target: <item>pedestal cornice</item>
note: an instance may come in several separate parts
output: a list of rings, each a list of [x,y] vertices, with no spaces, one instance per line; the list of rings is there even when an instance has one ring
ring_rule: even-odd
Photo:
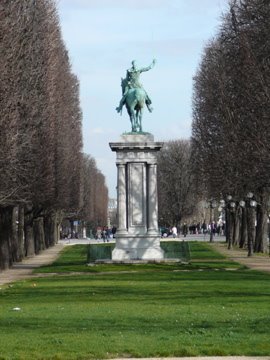
[[[112,151],[128,151],[132,150],[141,151],[149,150],[158,151],[162,148],[164,143],[162,142],[116,142],[112,143],[109,143],[109,145]]]

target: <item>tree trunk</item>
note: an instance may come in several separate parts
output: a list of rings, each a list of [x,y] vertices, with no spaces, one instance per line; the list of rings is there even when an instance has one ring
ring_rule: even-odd
[[[35,254],[35,245],[33,229],[33,209],[28,207],[25,208],[24,217],[24,225],[25,245],[25,255],[27,256],[31,256]]]
[[[229,235],[230,229],[229,230],[230,223],[230,219],[229,210],[226,206],[225,211],[225,230],[226,242],[228,245],[228,249],[229,247],[229,237],[230,233]]]
[[[264,188],[263,190],[260,197],[260,202],[257,206],[257,221],[256,234],[254,251],[257,252],[266,252],[267,250],[267,239],[268,235],[267,233],[268,223],[267,225],[268,217],[268,205],[269,193]]]
[[[11,240],[12,234],[12,221],[13,207],[9,207],[1,208],[0,206],[0,269],[5,269],[9,268],[12,264],[12,255],[10,247]]]
[[[269,247],[269,257],[270,255],[270,214],[268,217],[268,233]]]
[[[49,247],[55,245],[58,241],[59,236],[58,232],[59,226],[57,218],[57,213],[49,213],[48,215],[47,213],[44,219],[44,223],[45,241],[46,247]]]
[[[242,248],[246,247],[247,245],[247,211],[246,207],[244,207],[242,208],[241,231],[239,247]]]
[[[237,207],[234,212],[234,221],[233,238],[233,245],[239,245],[240,230],[241,216],[241,211],[240,207]]]
[[[20,205],[18,208],[18,259],[19,261],[22,260],[25,255],[25,251],[24,236],[24,207]]]
[[[247,210],[247,225],[248,243],[248,256],[252,256],[254,251],[255,230],[255,222],[256,212],[255,208],[251,207],[248,207]]]
[[[19,249],[18,238],[18,207],[14,207],[12,211],[12,229],[10,240],[10,248],[11,252],[12,262],[17,262],[19,259],[19,254],[18,247]]]
[[[70,220],[70,224],[71,234],[71,238],[74,238],[75,236],[74,225],[74,221],[72,220]]]
[[[234,228],[234,212],[229,209],[228,208],[227,214],[227,218],[226,235],[228,238],[228,249],[231,249],[232,247],[233,240]]]
[[[57,211],[56,214],[56,243],[58,243],[60,239],[60,229],[63,218],[63,214],[62,211]]]
[[[35,253],[38,254],[39,254],[40,251],[45,249],[45,243],[44,226],[43,217],[38,217],[40,218],[34,219],[33,226],[34,237],[35,247]]]

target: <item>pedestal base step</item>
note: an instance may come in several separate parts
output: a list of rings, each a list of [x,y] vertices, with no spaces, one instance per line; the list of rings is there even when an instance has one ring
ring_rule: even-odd
[[[131,260],[148,260],[146,261],[153,260],[160,260],[164,259],[164,252],[160,247],[146,248],[119,248],[116,246],[112,253],[112,260],[114,261]]]
[[[94,266],[98,264],[163,264],[161,263],[168,264],[188,264],[178,259],[165,259],[145,260],[113,260],[99,259],[101,260],[97,260],[93,263],[89,263],[88,266]]]

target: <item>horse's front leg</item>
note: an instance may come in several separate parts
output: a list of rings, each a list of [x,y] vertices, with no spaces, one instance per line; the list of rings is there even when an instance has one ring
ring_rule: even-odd
[[[136,125],[135,114],[133,110],[131,113],[130,120],[131,122],[132,132],[136,132]]]
[[[131,130],[132,132],[136,131],[134,129],[134,112],[132,111],[133,110],[127,107],[128,114],[130,119],[131,125]]]
[[[136,110],[134,113],[134,126],[136,133],[138,130],[138,114]]]
[[[142,132],[140,131],[142,131],[141,120],[142,120],[141,115],[141,111],[140,109],[136,109],[136,122],[135,127],[136,125],[136,131]]]
[[[136,129],[135,120],[133,116],[131,123],[132,125],[132,132],[136,132]]]

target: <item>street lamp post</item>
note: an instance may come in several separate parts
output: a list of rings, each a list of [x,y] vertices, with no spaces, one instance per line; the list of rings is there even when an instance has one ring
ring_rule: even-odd
[[[269,258],[270,256],[270,212],[268,215],[268,241],[269,243],[268,242],[269,246]],[[269,209],[270,207],[270,200],[269,202]]]
[[[247,193],[247,203],[246,201],[247,207],[247,215],[248,235],[248,256],[252,256],[253,254],[254,247],[255,229],[255,221],[257,202],[254,200],[254,196],[252,192]]]
[[[246,201],[242,200],[239,201],[239,202],[241,214],[240,219],[241,217],[241,230],[240,234],[239,247],[242,248],[243,248],[247,237],[247,223],[246,206]]]
[[[233,236],[232,227],[234,214],[235,212],[236,204],[231,195],[227,195],[226,200],[221,200],[220,203],[221,208],[225,209],[225,214],[226,220],[225,218],[226,230],[226,240],[228,244],[228,249],[231,249],[233,240],[232,238]]]
[[[268,239],[269,255],[270,258],[270,197],[269,197],[267,205],[268,217],[267,224],[268,228],[267,230]]]

